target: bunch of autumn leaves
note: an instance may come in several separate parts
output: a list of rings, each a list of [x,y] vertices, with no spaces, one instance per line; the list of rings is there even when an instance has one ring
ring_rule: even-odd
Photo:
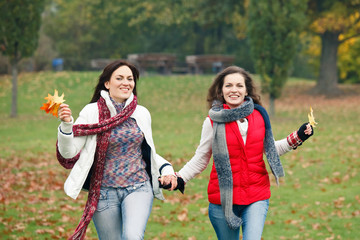
[[[43,103],[43,105],[40,109],[45,111],[47,113],[51,113],[53,116],[58,117],[58,109],[60,105],[64,102],[65,102],[64,97],[64,93],[60,96],[58,96],[58,91],[55,89],[53,97],[50,93],[47,97],[43,98],[47,100],[47,102],[45,103]]]

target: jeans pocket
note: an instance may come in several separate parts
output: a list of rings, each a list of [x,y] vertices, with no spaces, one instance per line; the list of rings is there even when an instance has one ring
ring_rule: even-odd
[[[109,204],[108,203],[108,189],[100,189],[100,196],[98,202],[97,208],[96,211],[100,211],[100,212],[105,210],[107,209]]]
[[[150,181],[145,181],[147,182],[137,183],[133,185],[134,186],[128,187],[128,189],[129,193],[134,192],[150,192],[152,191],[152,187],[151,186]]]

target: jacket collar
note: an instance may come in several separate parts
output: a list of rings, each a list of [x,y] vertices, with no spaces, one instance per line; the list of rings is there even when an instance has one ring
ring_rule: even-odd
[[[118,113],[117,112],[115,106],[113,105],[108,91],[102,90],[100,93],[101,97],[103,97],[110,112],[112,118],[114,116]],[[130,97],[126,100],[124,108],[129,105],[132,101],[134,97],[133,93],[131,93]]]

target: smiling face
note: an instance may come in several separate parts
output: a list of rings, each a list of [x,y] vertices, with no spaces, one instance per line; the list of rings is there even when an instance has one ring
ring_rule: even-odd
[[[126,101],[131,95],[135,86],[135,83],[132,71],[131,70],[128,66],[124,65],[118,68],[113,72],[109,81],[105,82],[105,86],[109,91],[110,96],[117,102],[121,103],[122,102]]]
[[[222,89],[222,93],[225,101],[227,105],[231,108],[235,108],[241,105],[244,101],[245,96],[247,96],[247,91],[244,77],[239,73],[233,73],[225,76],[223,85]]]

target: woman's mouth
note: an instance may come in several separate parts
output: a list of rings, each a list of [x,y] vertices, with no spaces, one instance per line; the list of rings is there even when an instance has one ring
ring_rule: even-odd
[[[121,91],[126,92],[130,91],[130,88],[120,88]]]
[[[236,99],[240,97],[237,95],[229,95],[229,98],[234,99]]]

